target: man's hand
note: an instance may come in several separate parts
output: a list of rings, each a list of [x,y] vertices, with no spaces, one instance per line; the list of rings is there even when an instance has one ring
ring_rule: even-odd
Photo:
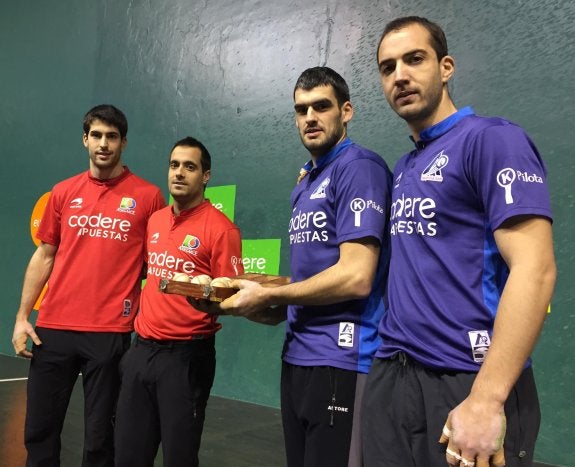
[[[32,352],[27,349],[27,344],[28,338],[31,338],[35,345],[41,345],[41,341],[35,332],[33,327],[28,320],[17,320],[14,327],[12,342],[16,354],[23,357],[28,358],[32,358]]]
[[[505,462],[503,445],[506,429],[506,420],[503,407],[498,405],[474,403],[469,397],[449,413],[439,443],[447,444],[446,453],[447,462],[450,466],[469,467],[505,467]]]
[[[252,281],[240,279],[232,280],[231,287],[239,289],[237,293],[220,303],[220,308],[228,314],[236,316],[242,316],[248,318],[255,313],[257,313],[270,306],[268,294],[266,292],[271,289],[263,287],[260,284]]]
[[[212,301],[205,299],[196,299],[190,296],[187,296],[186,299],[189,304],[197,310],[208,314],[217,316],[227,314],[220,307],[220,303]]]

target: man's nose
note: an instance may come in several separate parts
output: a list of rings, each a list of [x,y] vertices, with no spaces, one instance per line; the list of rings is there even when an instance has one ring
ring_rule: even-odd
[[[306,121],[315,121],[317,120],[316,113],[312,106],[309,106],[306,113]]]
[[[404,64],[400,62],[399,61],[396,65],[394,72],[394,79],[396,83],[404,83],[409,81],[409,74],[408,67]]]

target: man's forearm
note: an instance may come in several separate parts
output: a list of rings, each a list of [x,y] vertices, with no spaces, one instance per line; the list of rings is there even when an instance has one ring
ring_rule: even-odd
[[[48,248],[46,253],[40,246],[33,255],[28,265],[25,275],[23,283],[20,306],[17,312],[16,319],[23,319],[27,320],[31,312],[33,307],[49,277],[53,267],[54,257],[51,253],[52,249]]]
[[[327,305],[349,300],[366,298],[371,291],[376,272],[379,256],[379,246],[372,244],[349,243],[340,245],[340,260],[332,266],[305,280],[268,290],[268,296],[269,304],[293,305]]]
[[[549,267],[535,275],[528,270],[512,271],[508,279],[500,301],[495,321],[491,344],[485,360],[479,372],[472,390],[472,394],[478,392],[502,402],[506,400],[509,393],[523,369],[535,346],[543,325],[555,282],[555,272],[554,267]]]

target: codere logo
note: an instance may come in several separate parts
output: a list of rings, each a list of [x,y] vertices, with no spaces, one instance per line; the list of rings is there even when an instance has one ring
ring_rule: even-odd
[[[180,271],[192,276],[195,270],[195,265],[192,261],[170,255],[167,250],[160,253],[154,252],[148,252],[148,267],[147,272],[148,276],[152,275],[161,278],[171,279],[175,271]]]
[[[200,240],[196,237],[192,235],[188,234],[187,234],[182,243],[182,245],[178,248],[182,251],[184,251],[191,254],[197,255],[197,251],[195,251],[199,248],[200,244]]]
[[[323,229],[327,226],[327,216],[325,212],[321,211],[314,211],[304,212],[300,211],[295,214],[295,208],[289,223],[289,229],[290,244],[311,242],[318,241],[328,241],[328,231]]]
[[[397,198],[391,205],[391,227],[390,231],[391,235],[405,234],[410,235],[415,234],[425,236],[435,236],[437,233],[437,223],[431,220],[435,217],[435,210],[436,206],[435,201],[431,198],[411,198],[407,197],[402,193],[401,197]]]
[[[131,228],[131,224],[129,220],[103,216],[101,212],[90,216],[86,215],[74,215],[69,217],[68,222],[68,226],[73,229],[77,229],[77,236],[84,236],[97,237],[126,242]]]

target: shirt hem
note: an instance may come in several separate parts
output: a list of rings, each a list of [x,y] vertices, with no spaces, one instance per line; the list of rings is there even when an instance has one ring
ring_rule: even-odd
[[[90,332],[104,332],[125,333],[129,333],[133,331],[133,326],[104,326],[86,325],[62,324],[44,323],[46,322],[36,321],[36,327],[46,328],[51,329],[71,331]]]
[[[360,373],[368,373],[369,371],[370,365],[368,366],[364,364],[358,366],[357,362],[351,364],[346,362],[341,362],[330,360],[306,360],[291,358],[287,356],[283,356],[282,360],[290,364],[299,366],[308,367],[328,366],[341,369],[346,370],[352,371]]]

